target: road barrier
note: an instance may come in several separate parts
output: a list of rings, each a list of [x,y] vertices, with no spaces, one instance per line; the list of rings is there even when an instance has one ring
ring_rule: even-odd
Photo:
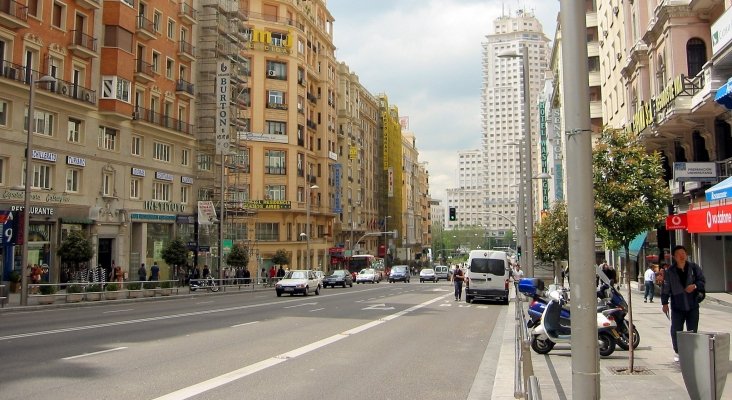
[[[537,378],[533,373],[533,366],[531,358],[530,337],[524,313],[524,306],[523,297],[518,290],[518,282],[514,282],[515,304],[515,355],[514,398],[522,398],[530,400],[541,400],[541,394]]]

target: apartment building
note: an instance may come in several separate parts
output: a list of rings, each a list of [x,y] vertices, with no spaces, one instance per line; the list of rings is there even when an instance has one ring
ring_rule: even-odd
[[[450,221],[443,211],[439,218],[444,222],[444,227],[449,230],[462,226],[476,226],[481,223],[482,213],[484,207],[483,184],[483,163],[484,159],[481,150],[474,149],[474,150],[459,151],[457,166],[457,188],[447,188],[447,203],[448,207],[456,207],[457,221]]]
[[[378,94],[377,98],[379,102],[379,127],[381,135],[381,175],[380,184],[386,189],[379,208],[381,227],[384,231],[397,232],[397,236],[404,234],[404,200],[405,192],[404,187],[405,177],[404,162],[402,146],[402,126],[400,122],[398,107],[390,104],[386,94]],[[378,256],[386,258],[389,263],[396,255],[396,250],[401,242],[394,235],[385,238],[386,243],[380,245]]]

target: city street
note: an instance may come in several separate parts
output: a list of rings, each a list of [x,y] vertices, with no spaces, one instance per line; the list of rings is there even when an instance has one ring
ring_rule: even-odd
[[[505,318],[505,305],[455,303],[450,283],[381,283],[323,290],[319,296],[277,298],[273,290],[227,295],[191,295],[168,301],[140,302],[12,313],[0,316],[0,354],[2,399],[94,398],[105,399],[256,399],[265,398],[288,399],[467,399],[475,381],[492,388],[494,376],[479,368],[497,320]]]

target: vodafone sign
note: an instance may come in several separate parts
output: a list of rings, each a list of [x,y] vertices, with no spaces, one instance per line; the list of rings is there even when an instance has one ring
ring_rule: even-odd
[[[667,216],[666,221],[666,230],[682,230],[687,229],[687,214],[679,214],[677,215],[671,215]]]
[[[691,233],[727,233],[732,232],[732,205],[725,205],[721,206],[690,210],[687,214],[688,226],[687,230]]]

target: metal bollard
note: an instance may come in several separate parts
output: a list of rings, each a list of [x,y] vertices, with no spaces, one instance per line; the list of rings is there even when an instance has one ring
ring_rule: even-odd
[[[677,332],[677,338],[681,371],[689,395],[692,400],[719,400],[725,386],[729,362],[730,334],[721,332]]]

